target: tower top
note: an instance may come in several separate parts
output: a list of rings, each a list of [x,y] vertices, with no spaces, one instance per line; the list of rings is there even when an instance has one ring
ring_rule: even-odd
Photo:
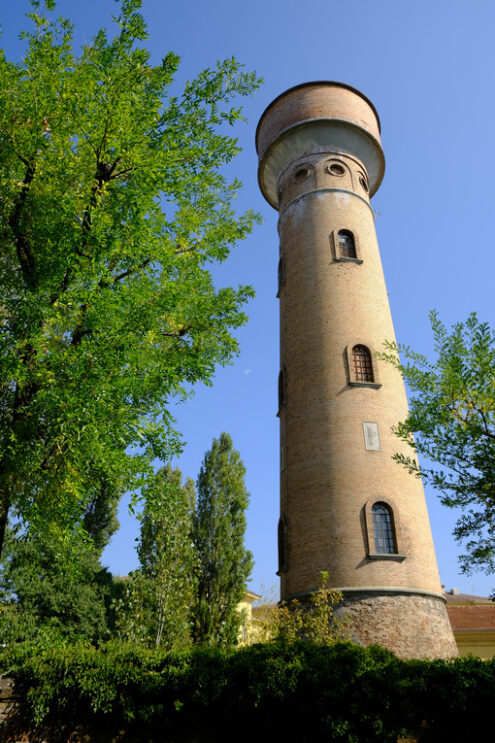
[[[280,172],[293,158],[308,152],[326,151],[350,153],[360,159],[366,168],[368,174],[371,196],[376,192],[383,178],[385,163],[380,137],[380,121],[374,106],[366,96],[351,86],[334,81],[314,81],[292,87],[277,97],[265,110],[260,119],[256,133],[256,146],[259,158],[258,178],[261,191],[269,203],[276,209],[278,204],[277,187]]]

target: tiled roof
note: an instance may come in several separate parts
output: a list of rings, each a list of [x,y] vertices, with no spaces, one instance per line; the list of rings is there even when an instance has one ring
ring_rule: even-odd
[[[481,597],[467,594],[459,593],[454,593],[451,591],[447,591],[443,593],[447,602],[447,607],[451,604],[473,604],[480,605],[486,604],[491,605],[495,607],[495,603],[488,597]]]
[[[447,610],[451,625],[453,630],[491,630],[495,632],[495,603],[490,605],[451,605],[447,604]]]

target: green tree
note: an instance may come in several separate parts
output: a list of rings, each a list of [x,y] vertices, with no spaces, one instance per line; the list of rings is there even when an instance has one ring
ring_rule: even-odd
[[[190,615],[195,583],[195,561],[191,532],[195,495],[194,482],[188,478],[183,486],[181,470],[167,466],[158,472],[154,481],[143,493],[145,504],[141,519],[141,530],[138,550],[140,569],[132,573],[128,582],[124,583],[122,599],[117,604],[119,634],[126,639],[170,650],[183,649],[191,644]]]
[[[84,532],[92,541],[97,554],[101,557],[102,552],[109,542],[112,535],[119,527],[117,512],[120,496],[123,488],[107,483],[103,477],[100,481],[96,480],[91,481],[87,484],[94,487],[92,491],[86,495],[86,506],[82,516],[82,524]]]
[[[232,58],[198,74],[178,97],[169,92],[179,58],[170,53],[154,66],[142,44],[147,35],[138,0],[121,0],[117,34],[111,39],[103,29],[78,54],[73,51],[71,22],[51,19],[54,1],[46,1],[48,9],[42,16],[37,0],[31,0],[34,29],[23,33],[26,48],[21,62],[11,62],[0,52],[0,381],[0,550],[10,509],[38,532],[47,523],[65,524],[67,533],[74,531],[93,496],[103,489],[117,499],[124,488],[134,492],[152,472],[152,459],[168,460],[178,447],[167,406],[169,398],[183,391],[183,385],[210,381],[216,365],[230,362],[238,347],[230,331],[246,321],[241,307],[253,293],[249,287],[215,289],[208,268],[212,262],[225,260],[234,244],[251,230],[255,214],[234,215],[232,204],[240,183],[228,183],[219,170],[240,151],[236,141],[225,132],[242,116],[232,98],[252,93],[259,83]]]
[[[218,440],[213,440],[212,447],[205,455],[197,481],[197,500],[193,532],[198,564],[198,575],[196,599],[193,608],[193,636],[195,643],[202,645],[215,644],[226,646],[234,645],[237,641],[239,627],[243,619],[237,607],[245,595],[246,583],[253,566],[252,554],[244,548],[246,521],[245,511],[248,505],[249,496],[246,490],[244,479],[246,471],[239,454],[233,447],[232,438],[223,432]]]
[[[90,540],[75,542],[61,539],[54,530],[48,531],[41,536],[16,535],[16,529],[8,529],[5,549],[0,565],[0,643],[9,645],[25,641],[32,643],[49,645],[60,640],[72,642],[82,640],[97,644],[110,638],[112,627],[110,607],[114,593],[114,586],[111,574],[99,564],[99,554]]]
[[[389,352],[383,355],[400,370],[412,394],[408,418],[396,427],[396,434],[434,465],[420,470],[416,458],[400,454],[395,455],[396,460],[407,467],[412,474],[423,477],[442,493],[441,501],[444,505],[462,510],[454,531],[456,539],[465,543],[466,553],[460,556],[462,570],[467,573],[482,568],[488,573],[495,572],[495,334],[488,324],[480,322],[474,313],[463,323],[456,323],[449,332],[433,311],[430,316],[434,339],[436,357],[431,361],[407,347],[389,344]],[[399,351],[407,361],[401,362],[398,356]]]
[[[108,639],[114,630],[114,614],[112,607],[120,587],[100,562],[102,552],[119,525],[117,518],[118,493],[101,482],[99,488],[91,493],[81,521],[85,532],[78,532],[75,539],[68,539],[57,524],[46,524],[42,534],[22,533],[21,523],[7,528],[6,544],[0,563],[0,641],[9,644],[22,641],[50,643],[59,639],[73,641],[81,639],[95,643]]]

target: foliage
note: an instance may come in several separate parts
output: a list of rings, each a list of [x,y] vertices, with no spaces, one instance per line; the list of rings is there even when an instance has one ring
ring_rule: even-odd
[[[275,613],[274,629],[276,637],[280,637],[292,642],[299,638],[303,638],[311,642],[322,645],[330,645],[344,638],[345,632],[345,621],[335,614],[335,608],[343,599],[343,593],[327,587],[329,577],[327,571],[322,571],[320,577],[320,584],[318,590],[308,595],[307,599],[302,602],[297,599],[281,602]]]
[[[393,743],[409,734],[422,743],[444,740],[490,740],[492,724],[490,710],[495,688],[495,662],[463,657],[452,661],[401,661],[389,652],[375,646],[364,648],[344,642],[322,647],[303,640],[288,644],[280,641],[231,651],[209,648],[181,654],[167,654],[138,647],[110,644],[99,649],[81,646],[48,648],[34,654],[29,646],[19,646],[0,657],[0,671],[16,678],[16,689],[26,701],[10,724],[12,739],[17,722],[17,732],[31,728],[30,740],[77,741],[92,733],[102,739],[121,739],[131,741],[179,741],[196,740],[200,743],[228,740],[243,742],[269,739],[306,742],[322,740],[341,743]],[[9,740],[4,723],[1,740]]]
[[[190,643],[190,613],[195,587],[195,559],[191,537],[195,492],[193,483],[189,478],[183,486],[181,471],[167,466],[157,473],[154,481],[143,493],[145,504],[141,519],[141,532],[138,550],[140,569],[133,573],[123,587],[123,595],[117,604],[117,621],[120,636],[129,641],[142,642],[169,650],[187,647]]]
[[[83,529],[83,534],[87,536],[92,542],[94,548],[100,557],[104,549],[109,542],[111,537],[119,529],[119,522],[117,516],[118,505],[121,494],[121,488],[112,488],[109,483],[101,482],[92,490],[90,495],[87,499],[87,504],[82,515],[81,521]]]
[[[227,364],[239,348],[231,332],[246,320],[241,308],[253,291],[248,287],[215,289],[208,268],[212,262],[225,260],[231,248],[251,230],[256,214],[235,215],[231,207],[240,183],[228,183],[219,170],[240,151],[236,141],[225,133],[242,115],[231,99],[252,93],[260,82],[231,58],[197,75],[177,98],[169,92],[179,59],[170,52],[155,66],[142,44],[147,35],[138,0],[121,0],[116,36],[111,39],[103,29],[76,55],[72,45],[72,24],[66,19],[52,20],[53,1],[43,15],[38,2],[32,2],[32,30],[24,32],[25,52],[20,62],[11,62],[0,52],[0,282],[2,289],[0,314],[0,549],[8,513],[12,508],[31,528],[41,531],[46,522],[62,524],[73,534],[89,502],[102,490],[117,498],[124,488],[134,492],[152,472],[151,461],[157,457],[166,462],[178,446],[166,402],[186,385],[210,381],[216,364]]]
[[[430,316],[435,346],[436,358],[432,361],[404,346],[389,345],[389,352],[384,356],[399,369],[413,394],[408,418],[396,427],[397,435],[436,466],[422,469],[422,475],[436,488],[442,492],[441,502],[446,506],[460,508],[463,512],[457,522],[454,534],[459,541],[467,540],[465,547],[467,551],[460,559],[464,573],[483,567],[487,573],[495,572],[495,334],[488,324],[480,322],[474,313],[463,323],[454,324],[450,334],[433,311]],[[408,468],[410,472],[419,476],[419,467],[415,458],[396,453],[395,459]],[[401,363],[396,352],[401,352],[407,361]]]
[[[112,627],[108,610],[115,590],[110,573],[100,565],[98,552],[90,541],[81,540],[77,543],[60,539],[60,535],[52,532],[42,537],[17,536],[9,530],[0,570],[0,645],[29,641],[34,644],[49,645],[57,641],[73,642],[83,640],[96,644],[109,639]]]
[[[234,645],[237,641],[240,624],[244,620],[237,607],[245,595],[246,583],[253,566],[252,554],[243,547],[246,524],[245,514],[249,497],[244,483],[245,468],[229,434],[222,433],[218,440],[213,440],[212,447],[205,455],[197,481],[197,501],[193,529],[193,539],[197,556],[198,576],[195,602],[193,606],[193,639],[199,645],[218,644],[224,646]]]

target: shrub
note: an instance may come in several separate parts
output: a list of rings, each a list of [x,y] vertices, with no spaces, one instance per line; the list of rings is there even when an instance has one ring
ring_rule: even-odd
[[[469,658],[446,661],[403,661],[379,646],[364,648],[345,641],[326,646],[301,640],[290,643],[280,640],[234,651],[210,648],[179,654],[171,654],[123,645],[56,647],[35,652],[27,645],[6,651],[0,661],[0,671],[13,677],[21,702],[16,714],[3,727],[1,740],[12,740],[28,729],[31,740],[69,741],[92,740],[152,741],[214,743],[233,740],[244,743],[274,739],[301,743],[319,741],[346,743],[396,743],[399,738],[409,736],[422,743],[443,740],[490,739],[490,703],[495,691],[495,662]]]

